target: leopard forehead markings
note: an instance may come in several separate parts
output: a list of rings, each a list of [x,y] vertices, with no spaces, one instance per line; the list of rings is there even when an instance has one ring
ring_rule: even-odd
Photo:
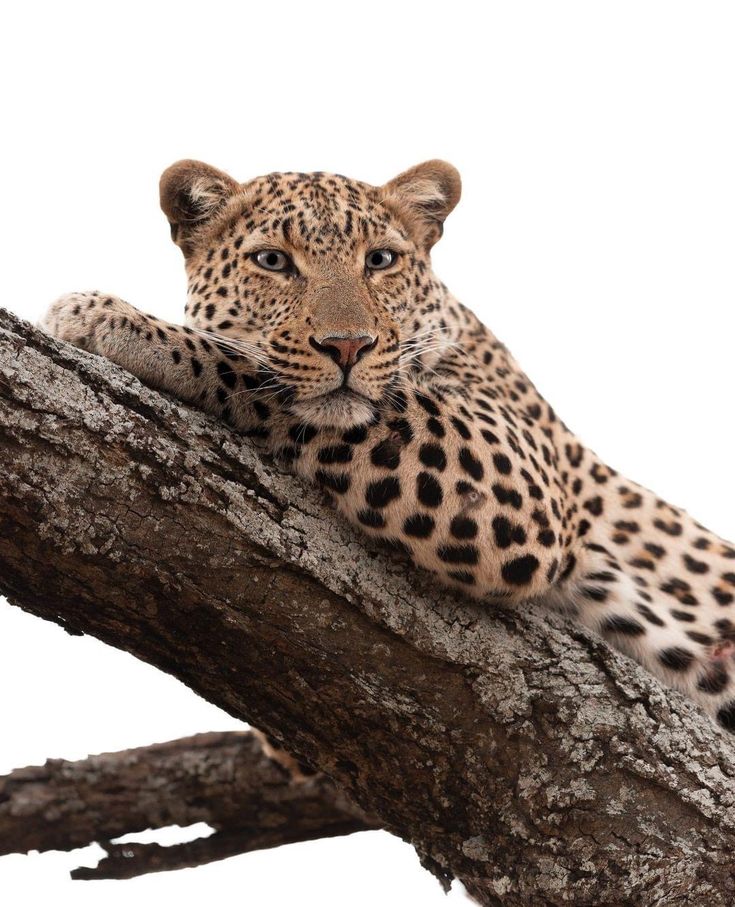
[[[160,198],[175,240],[184,253],[189,284],[185,327],[166,324],[114,297],[96,293],[65,296],[50,309],[44,325],[56,335],[114,359],[148,382],[216,414],[291,464],[298,474],[321,485],[348,519],[372,536],[383,539],[444,582],[488,602],[536,600],[569,613],[700,704],[725,727],[735,731],[735,690],[732,678],[735,653],[735,549],[674,507],[604,465],[559,419],[502,344],[434,275],[429,254],[459,196],[459,176],[448,163],[429,161],[378,187],[331,174],[273,174],[241,184],[222,172],[195,161],[183,161],[163,173]],[[257,254],[272,252],[281,270],[271,272]],[[389,266],[372,269],[370,255],[382,251],[374,260]]]

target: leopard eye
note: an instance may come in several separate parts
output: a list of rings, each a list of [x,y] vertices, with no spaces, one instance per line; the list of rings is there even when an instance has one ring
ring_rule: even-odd
[[[286,271],[292,269],[292,263],[289,257],[284,253],[277,250],[267,249],[253,254],[254,261],[262,268],[269,271],[280,272]]]
[[[366,258],[366,267],[370,270],[383,270],[392,266],[396,262],[398,255],[390,249],[379,249],[369,252]]]

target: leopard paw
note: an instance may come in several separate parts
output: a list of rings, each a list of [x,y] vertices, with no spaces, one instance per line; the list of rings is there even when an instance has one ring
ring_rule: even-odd
[[[78,347],[94,352],[95,348],[94,337],[96,328],[100,321],[103,308],[112,299],[96,291],[65,294],[57,299],[49,308],[37,325],[40,329],[60,340],[70,343]]]

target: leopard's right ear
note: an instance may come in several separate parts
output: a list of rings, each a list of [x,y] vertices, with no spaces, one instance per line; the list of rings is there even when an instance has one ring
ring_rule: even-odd
[[[241,187],[237,182],[224,172],[199,161],[182,159],[165,170],[160,178],[160,205],[170,224],[172,240],[181,248],[185,256],[192,251],[197,231],[215,216]]]

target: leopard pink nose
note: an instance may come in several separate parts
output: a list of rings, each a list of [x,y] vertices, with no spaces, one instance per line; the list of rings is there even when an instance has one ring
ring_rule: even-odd
[[[319,340],[312,336],[309,340],[311,346],[322,354],[327,355],[335,361],[345,373],[364,355],[376,346],[378,338],[366,335],[354,338],[346,338],[335,336],[327,336]]]

